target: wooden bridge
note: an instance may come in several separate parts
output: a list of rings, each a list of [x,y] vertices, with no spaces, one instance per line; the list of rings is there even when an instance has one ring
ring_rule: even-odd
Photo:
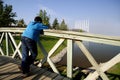
[[[44,57],[42,61],[38,66],[41,67],[44,62],[45,64],[46,60],[51,67],[51,69],[55,72],[53,73],[49,72],[44,69],[38,68],[37,68],[33,66],[33,77],[30,79],[35,78],[42,80],[41,79],[42,77],[40,76],[44,76],[47,74],[44,73],[48,73],[47,75],[50,75],[47,78],[47,79],[44,77],[43,79],[48,80],[54,78],[52,79],[58,80],[62,80],[72,79],[72,70],[73,72],[72,64],[73,46],[74,48],[73,44],[76,43],[79,47],[83,53],[92,65],[92,67],[96,70],[92,73],[88,73],[90,74],[83,80],[94,80],[98,78],[99,75],[103,80],[109,80],[108,76],[104,73],[116,64],[120,62],[120,53],[119,53],[114,57],[105,63],[101,65],[97,63],[97,62],[91,54],[87,49],[82,42],[82,41],[86,41],[90,42],[106,44],[109,45],[120,46],[120,37],[110,36],[100,35],[96,34],[84,33],[69,31],[64,31],[48,30],[44,30],[44,35],[51,36],[59,37],[59,39],[58,41],[51,50],[47,53],[47,52],[43,46],[41,42],[38,42],[38,44],[44,55]],[[14,40],[14,35],[18,33],[22,33],[24,29],[25,28],[0,28],[0,53],[2,56],[1,55],[0,58],[0,78],[3,74],[3,77],[7,75],[7,76],[12,75],[12,76],[19,75],[19,72],[16,66],[16,64],[19,64],[19,61],[18,61],[11,59],[12,58],[14,58],[19,55],[21,59],[22,56],[20,51],[21,43],[20,41],[18,45],[17,46],[15,39]],[[69,78],[67,78],[60,76],[60,73],[53,62],[52,62],[51,58],[50,58],[53,54],[64,41],[65,40],[67,40],[67,77]],[[2,48],[2,45],[4,37],[5,37],[6,51],[6,53],[5,54]],[[9,44],[12,44],[13,48],[13,55],[9,54]],[[17,69],[15,69],[9,68],[13,66]],[[12,57],[10,58],[9,57],[2,57],[4,56],[8,56]],[[4,70],[4,68],[6,69],[7,67],[7,71]],[[37,74],[43,74],[41,75],[36,75]],[[42,71],[46,71],[42,73]],[[37,76],[36,78],[35,75]],[[10,77],[5,77],[8,78]],[[16,79],[18,79],[17,77]],[[11,61],[13,62],[10,62]]]
[[[33,65],[31,65],[31,69],[30,76],[26,77],[25,78],[21,77],[21,72],[18,68],[18,65],[20,65],[20,60],[9,58],[11,57],[0,56],[0,80],[69,80],[71,79],[62,76],[56,73],[51,72],[44,68],[45,69],[37,67]]]

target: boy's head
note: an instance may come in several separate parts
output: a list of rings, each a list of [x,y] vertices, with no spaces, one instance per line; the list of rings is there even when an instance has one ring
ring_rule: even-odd
[[[37,16],[34,18],[34,21],[42,23],[42,21],[41,17]]]

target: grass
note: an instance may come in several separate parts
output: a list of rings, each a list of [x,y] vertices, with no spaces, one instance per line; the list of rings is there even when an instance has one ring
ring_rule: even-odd
[[[60,38],[48,36],[41,36],[40,39],[41,42],[47,52],[49,52],[57,42],[59,39]],[[66,41],[64,41],[61,46],[57,49],[53,55],[53,56],[60,52],[65,46],[66,48]],[[39,59],[43,58],[43,54],[40,48],[38,46],[38,53],[39,53],[37,57],[37,59]]]
[[[120,63],[119,63],[115,65],[107,71],[107,74],[110,79],[111,80],[120,80]]]

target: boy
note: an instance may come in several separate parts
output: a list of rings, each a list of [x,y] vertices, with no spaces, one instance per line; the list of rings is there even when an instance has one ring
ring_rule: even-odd
[[[35,17],[34,21],[29,23],[26,29],[25,30],[22,35],[22,41],[21,39],[22,43],[22,59],[21,66],[19,67],[22,71],[23,74],[22,75],[23,77],[27,77],[29,75],[30,69],[30,65],[33,64],[34,60],[35,60],[38,53],[37,50],[37,42],[39,38],[39,36],[41,32],[43,29],[47,29],[48,27],[42,24],[42,20],[41,17],[37,16],[38,17]],[[29,50],[31,54],[29,56]]]

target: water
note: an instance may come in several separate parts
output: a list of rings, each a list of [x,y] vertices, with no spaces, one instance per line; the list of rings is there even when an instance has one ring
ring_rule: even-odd
[[[120,53],[120,47],[119,46],[115,46],[102,44],[95,43],[83,42],[86,47],[98,63],[102,63],[107,61],[114,57],[115,56],[119,53]],[[87,58],[85,56],[76,44],[74,46],[73,61],[73,66],[77,66],[87,68],[85,67],[90,67],[91,65]],[[66,54],[63,59],[60,63],[66,65]]]

